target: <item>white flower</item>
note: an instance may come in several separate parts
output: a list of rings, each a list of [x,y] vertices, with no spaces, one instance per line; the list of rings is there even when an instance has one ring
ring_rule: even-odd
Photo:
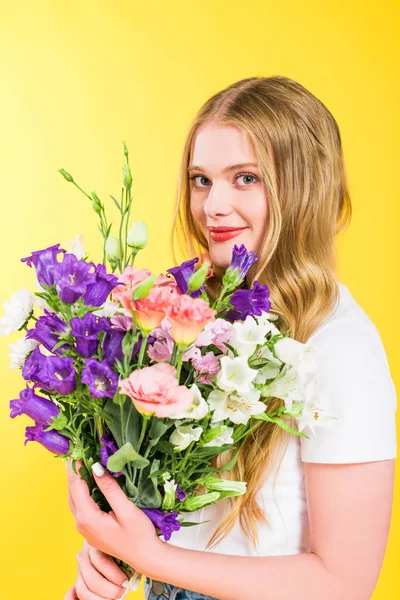
[[[274,345],[274,350],[277,357],[285,363],[296,367],[301,375],[315,371],[317,367],[315,356],[320,352],[311,342],[304,344],[293,339],[288,337],[278,340]]]
[[[173,415],[170,415],[170,418],[177,419],[185,419],[198,420],[202,419],[206,416],[209,411],[209,407],[206,400],[202,396],[200,391],[197,385],[193,384],[190,389],[193,393],[193,402],[191,406],[187,409]]]
[[[179,425],[171,435],[169,441],[174,445],[177,450],[181,451],[186,449],[190,444],[194,440],[198,441],[203,431],[203,427],[196,427],[192,424],[188,425]]]
[[[80,260],[84,258],[86,256],[86,252],[83,243],[83,236],[79,234],[77,235],[76,235],[74,239],[66,244],[68,251],[73,254]]]
[[[215,422],[229,418],[233,422],[238,424],[242,423],[246,425],[251,415],[265,412],[266,407],[264,403],[258,401],[260,396],[260,391],[253,388],[248,390],[244,393],[244,397],[235,392],[229,392],[218,390],[214,390],[209,394],[208,401],[210,407],[214,412],[211,422]]]
[[[275,327],[266,319],[265,324],[259,325],[251,315],[248,315],[243,322],[238,321],[233,323],[232,326],[229,342],[237,351],[239,355],[248,357],[252,355],[256,349],[257,345],[264,344],[265,342],[265,337],[272,327]],[[228,355],[232,354],[229,350]]]
[[[92,312],[95,316],[110,318],[113,316],[119,311],[129,316],[132,314],[126,309],[121,307],[118,303],[111,300],[107,298],[104,304],[97,310]]]
[[[234,440],[232,436],[234,429],[233,427],[227,427],[220,435],[206,443],[204,443],[205,448],[206,447],[210,446],[214,446],[218,447],[226,444],[233,444]],[[223,424],[223,421],[216,421],[218,422],[211,423],[210,426],[211,429],[219,426]]]
[[[254,315],[254,317],[257,321],[258,323],[264,325],[268,319],[269,322],[270,321],[274,321],[278,319],[278,315],[274,315],[274,314],[263,310],[261,315]],[[278,332],[280,331],[274,326],[274,329]]]
[[[8,369],[17,369],[23,366],[26,356],[40,343],[36,340],[32,339],[27,339],[26,336],[19,340],[14,344],[9,344],[11,351],[8,355],[11,359],[11,362]]]
[[[289,412],[292,410],[292,402],[301,402],[305,400],[305,393],[299,373],[294,367],[286,365],[278,375],[275,380],[263,387],[262,392],[263,397],[274,397],[281,398],[284,402],[286,407]]]
[[[264,347],[260,348],[255,356],[258,358],[263,358],[269,361],[265,366],[260,368],[256,377],[253,383],[261,384],[265,384],[266,380],[276,378],[279,374],[282,363],[279,359],[274,356],[267,346],[262,346]]]
[[[330,409],[330,401],[325,392],[321,391],[317,381],[313,380],[308,385],[306,389],[306,398],[301,415],[297,419],[299,432],[302,432],[307,426],[314,436],[316,436],[314,427],[321,427],[328,428],[333,426],[338,419],[337,415]]]
[[[230,392],[231,391],[236,391],[240,393],[246,393],[251,386],[251,383],[257,375],[257,370],[251,368],[248,364],[248,359],[246,356],[242,356],[231,358],[227,356],[220,357],[221,368],[216,377],[216,383],[220,389]]]
[[[32,310],[34,302],[34,296],[26,287],[14,293],[3,305],[5,311],[4,315],[0,320],[0,335],[6,336],[15,331],[19,330],[24,325]]]

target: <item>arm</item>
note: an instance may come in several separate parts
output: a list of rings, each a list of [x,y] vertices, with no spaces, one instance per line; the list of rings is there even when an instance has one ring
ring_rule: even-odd
[[[253,598],[271,600],[369,600],[377,582],[386,547],[391,515],[394,473],[394,459],[364,463],[336,464],[304,463],[308,511],[310,524],[310,553],[294,555],[255,557],[238,556],[184,549],[161,542],[157,559],[142,571],[151,578],[224,600],[243,600]]]

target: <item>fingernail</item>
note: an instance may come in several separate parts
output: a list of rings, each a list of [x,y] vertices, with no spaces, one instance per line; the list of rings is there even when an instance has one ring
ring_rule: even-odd
[[[91,468],[92,468],[93,472],[98,476],[102,476],[105,472],[105,470],[101,463],[97,462],[93,464]]]
[[[127,588],[129,584],[129,580],[127,579],[122,583],[122,587],[123,587]]]

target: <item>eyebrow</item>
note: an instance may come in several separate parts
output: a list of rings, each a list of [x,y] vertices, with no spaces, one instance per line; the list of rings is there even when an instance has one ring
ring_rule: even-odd
[[[258,164],[253,162],[248,162],[246,163],[238,163],[224,168],[222,172],[225,173],[238,169],[246,167],[257,167],[258,169]],[[207,170],[205,168],[198,165],[192,165],[187,168],[189,172],[194,170],[205,171]]]

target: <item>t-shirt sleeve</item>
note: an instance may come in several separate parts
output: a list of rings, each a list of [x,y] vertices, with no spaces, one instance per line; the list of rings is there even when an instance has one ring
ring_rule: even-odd
[[[378,331],[372,321],[356,322],[350,319],[342,318],[329,324],[317,332],[310,340],[319,350],[316,356],[317,369],[314,375],[328,399],[330,408],[337,418],[333,425],[327,427],[315,426],[315,438],[307,426],[303,431],[309,438],[300,437],[301,457],[303,462],[326,463],[358,463],[397,458],[396,429],[396,417],[397,403],[395,387],[391,376],[386,354]]]

